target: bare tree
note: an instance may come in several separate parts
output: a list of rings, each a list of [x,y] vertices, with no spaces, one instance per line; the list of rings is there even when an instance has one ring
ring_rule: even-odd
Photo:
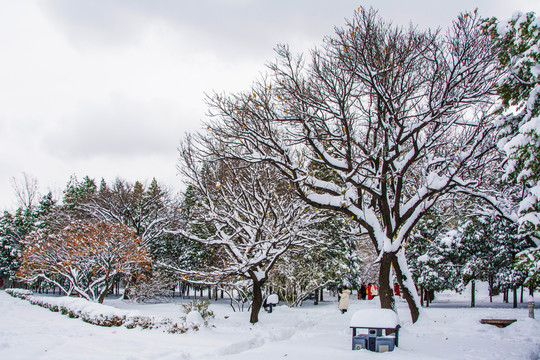
[[[208,125],[208,137],[215,139],[212,153],[217,157],[272,164],[292,183],[297,194],[306,202],[317,207],[342,213],[357,222],[369,236],[378,254],[380,299],[382,308],[394,308],[395,304],[390,279],[393,268],[409,305],[413,322],[419,317],[419,298],[406,263],[402,244],[424,213],[448,194],[474,189],[478,184],[470,169],[481,168],[489,159],[493,146],[491,134],[493,126],[488,115],[492,105],[493,86],[498,78],[495,47],[491,38],[481,31],[477,14],[462,14],[445,34],[397,28],[382,21],[373,10],[360,9],[344,28],[337,28],[334,36],[325,38],[322,49],[314,49],[309,65],[300,56],[294,57],[286,46],[277,47],[277,61],[269,65],[269,74],[256,82],[248,92],[229,95],[215,94],[208,97],[211,119]]]
[[[177,272],[188,275],[193,282],[200,278],[203,282],[229,283],[228,279],[240,277],[251,281],[253,289],[250,322],[256,323],[263,302],[262,287],[268,278],[269,272],[281,256],[290,249],[305,246],[316,241],[311,226],[322,218],[306,204],[293,195],[289,182],[277,179],[275,168],[265,164],[251,164],[241,161],[214,161],[204,156],[205,152],[195,148],[189,136],[181,146],[181,164],[178,168],[186,178],[187,183],[198,193],[197,211],[192,217],[189,228],[175,231],[185,237],[206,245],[215,253],[215,261],[202,269],[183,269],[180,265],[175,268]],[[203,235],[200,230],[207,229]]]
[[[36,178],[24,172],[23,172],[22,176],[22,180],[14,177],[11,178],[11,184],[16,196],[17,202],[20,207],[24,209],[30,209],[35,205],[35,201],[40,197],[39,190],[38,182]]]

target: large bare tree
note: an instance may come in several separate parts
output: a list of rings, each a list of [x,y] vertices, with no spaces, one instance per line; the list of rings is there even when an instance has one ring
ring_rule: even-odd
[[[296,197],[288,181],[281,180],[275,168],[267,164],[251,164],[237,160],[223,160],[213,161],[211,157],[205,157],[206,151],[196,147],[208,145],[203,137],[194,142],[188,136],[180,148],[181,158],[179,169],[184,176],[186,182],[196,194],[197,204],[187,228],[175,231],[187,238],[208,246],[215,255],[214,261],[199,269],[186,269],[180,264],[173,268],[178,272],[187,276],[188,280],[209,283],[228,283],[230,278],[243,278],[252,282],[253,294],[250,323],[258,323],[258,315],[263,303],[262,287],[267,280],[270,272],[280,257],[291,249],[308,246],[318,241],[313,225],[323,218],[308,205]],[[203,235],[200,229],[207,229]]]
[[[493,86],[498,78],[495,47],[491,38],[480,29],[477,13],[461,14],[446,33],[397,28],[381,20],[375,11],[360,8],[344,28],[336,28],[335,35],[325,38],[322,48],[313,50],[310,62],[292,54],[286,45],[277,47],[277,60],[269,65],[269,73],[254,83],[249,91],[235,94],[216,94],[208,96],[209,110],[208,137],[214,139],[212,153],[217,157],[272,164],[293,184],[297,194],[306,202],[316,207],[342,213],[357,222],[369,236],[378,254],[380,299],[382,308],[395,308],[390,277],[393,269],[409,304],[413,321],[419,317],[419,299],[406,263],[402,244],[424,213],[448,194],[474,190],[478,183],[470,171],[481,167],[488,159],[493,146],[491,111]]]

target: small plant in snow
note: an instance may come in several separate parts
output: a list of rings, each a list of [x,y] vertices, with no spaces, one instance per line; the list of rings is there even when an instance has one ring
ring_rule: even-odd
[[[204,321],[204,325],[208,327],[208,320],[215,317],[214,312],[208,309],[210,304],[209,300],[205,300],[199,299],[201,300],[193,300],[185,304],[181,304],[184,315],[180,316],[183,322],[187,322],[188,314],[194,311],[199,313]]]

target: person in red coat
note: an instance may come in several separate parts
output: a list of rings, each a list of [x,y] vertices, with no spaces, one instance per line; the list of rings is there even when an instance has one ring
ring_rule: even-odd
[[[399,296],[401,296],[400,292],[400,288],[398,283],[395,283],[394,286],[394,292],[395,296],[401,297]]]

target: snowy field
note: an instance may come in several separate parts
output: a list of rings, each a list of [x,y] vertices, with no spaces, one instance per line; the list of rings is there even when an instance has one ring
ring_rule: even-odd
[[[185,334],[168,334],[161,331],[119,328],[106,328],[88,324],[79,319],[73,319],[34,305],[0,291],[0,359],[130,359],[248,359],[252,360],[297,359],[321,360],[338,359],[540,359],[540,321],[529,319],[526,304],[520,304],[520,308],[512,309],[510,304],[502,304],[499,296],[492,305],[479,292],[476,309],[468,308],[468,296],[450,293],[439,294],[431,307],[424,309],[423,319],[412,326],[405,302],[398,302],[398,311],[402,328],[400,332],[400,346],[394,352],[374,353],[365,350],[351,351],[351,332],[349,322],[353,313],[361,309],[378,308],[378,301],[352,301],[348,313],[342,315],[337,309],[337,302],[330,298],[316,306],[310,302],[299,308],[277,307],[272,314],[261,312],[259,324],[249,325],[249,312],[234,313],[226,301],[212,302],[211,309],[217,314],[210,327],[197,332],[191,331]],[[176,298],[163,304],[136,304],[110,298],[105,304],[119,308],[138,311],[144,315],[164,316],[177,319],[180,315],[180,303],[189,301]],[[482,318],[515,318],[517,322],[505,328],[481,324]],[[537,304],[536,317],[540,319],[540,311]]]

